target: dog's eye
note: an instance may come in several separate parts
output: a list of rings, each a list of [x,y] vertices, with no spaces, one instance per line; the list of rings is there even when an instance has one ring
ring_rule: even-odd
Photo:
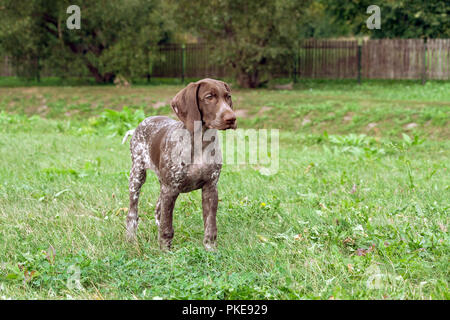
[[[205,99],[210,100],[214,98],[214,95],[213,94],[209,94],[205,96]]]

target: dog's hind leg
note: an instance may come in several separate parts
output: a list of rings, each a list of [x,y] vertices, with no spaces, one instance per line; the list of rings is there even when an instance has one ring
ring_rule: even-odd
[[[156,205],[155,212],[155,223],[159,229],[160,224],[161,208],[161,198],[159,197]]]
[[[128,213],[126,221],[127,225],[127,240],[132,241],[136,238],[136,232],[138,224],[138,204],[140,192],[141,188],[144,183],[146,179],[146,170],[144,166],[139,164],[133,163],[133,165],[130,173],[129,186],[129,196],[130,204]]]

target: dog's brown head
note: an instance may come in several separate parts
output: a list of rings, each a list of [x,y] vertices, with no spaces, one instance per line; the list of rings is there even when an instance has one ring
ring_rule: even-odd
[[[179,92],[171,101],[171,107],[177,115],[180,120],[185,124],[186,128],[192,132],[194,129],[194,121],[202,121],[203,127],[222,130],[231,129],[237,129],[236,118],[233,107],[230,87],[224,82],[212,79],[205,79],[191,83]]]

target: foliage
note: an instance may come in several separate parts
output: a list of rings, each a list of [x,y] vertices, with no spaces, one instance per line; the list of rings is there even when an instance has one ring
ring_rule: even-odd
[[[337,38],[351,35],[348,25],[343,21],[335,18],[334,14],[327,9],[327,7],[323,1],[319,0],[320,1],[311,1],[310,5],[305,7],[305,12],[298,27],[300,28],[299,38],[314,38],[318,39],[329,38]]]
[[[81,76],[88,74],[94,77],[97,82],[111,82],[116,74],[120,73],[126,77],[142,77],[149,73],[152,57],[152,50],[158,42],[167,41],[169,34],[168,26],[165,22],[163,6],[159,0],[146,1],[141,0],[101,1],[78,1],[81,11],[81,30],[69,30],[66,26],[66,19],[70,16],[66,12],[67,7],[73,3],[69,0],[57,1],[42,1],[38,0],[28,1],[20,1],[4,0],[0,9],[0,45],[13,59],[16,66],[23,66],[24,71],[31,70],[32,75],[39,74],[40,70],[47,66],[59,71],[61,75],[69,74]]]
[[[233,69],[238,83],[243,87],[250,88],[262,86],[273,77],[280,73],[287,74],[293,70],[295,54],[302,39],[311,37],[322,38],[334,38],[343,36],[368,35],[373,38],[450,38],[449,6],[446,1],[389,0],[379,4],[381,11],[381,29],[368,30],[365,23],[368,18],[367,7],[373,3],[368,0],[274,0],[252,1],[235,0],[165,1],[160,0],[78,1],[81,11],[81,30],[70,30],[66,29],[67,7],[72,4],[70,0],[18,0],[3,0],[0,6],[0,53],[10,57],[17,74],[22,77],[39,79],[50,69],[55,76],[84,79],[91,76],[99,83],[110,83],[118,74],[129,80],[150,78],[158,44],[174,41],[207,41],[217,45],[210,62],[225,68]]]
[[[450,38],[450,8],[447,0],[422,1],[424,0],[392,0],[375,3],[370,0],[324,0],[328,11],[339,21],[345,22],[355,34],[365,34],[369,35],[373,38]],[[377,29],[369,30],[366,25],[366,21],[370,15],[366,13],[367,8],[374,4],[378,5],[381,10],[381,29]]]
[[[244,88],[256,88],[269,78],[271,66],[281,64],[287,66],[291,65],[292,51],[303,35],[301,22],[304,17],[305,10],[310,4],[310,0],[296,0],[236,1],[204,0],[192,2],[192,1],[183,0],[176,2],[175,17],[180,26],[185,27],[202,38],[217,43],[216,57],[221,65],[232,67],[236,73],[238,83]]]
[[[96,128],[104,127],[108,131],[122,135],[128,130],[136,128],[139,123],[144,120],[146,116],[144,113],[143,109],[137,109],[133,113],[131,109],[126,106],[120,111],[107,109],[97,118],[92,118],[89,124]]]
[[[332,145],[335,154],[342,153],[347,153],[352,154],[356,156],[364,156],[369,157],[373,155],[384,155],[385,151],[383,147],[377,146],[376,140],[372,137],[369,137],[364,134],[350,134],[345,136],[341,135],[332,135],[328,136],[325,132],[325,136]]]

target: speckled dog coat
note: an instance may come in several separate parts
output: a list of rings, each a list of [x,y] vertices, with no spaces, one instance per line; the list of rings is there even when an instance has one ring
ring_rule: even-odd
[[[207,250],[215,250],[217,236],[216,215],[218,203],[217,183],[220,175],[222,161],[217,130],[236,129],[236,117],[233,109],[230,87],[224,82],[211,79],[205,79],[191,83],[177,94],[171,101],[171,107],[181,121],[177,121],[165,116],[155,116],[147,118],[139,124],[132,134],[130,145],[132,164],[129,182],[129,191],[130,203],[127,219],[127,239],[135,240],[138,223],[138,201],[141,188],[146,179],[146,172],[149,168],[155,172],[160,183],[160,194],[156,205],[155,220],[158,227],[158,238],[161,249],[170,249],[174,233],[172,222],[174,205],[179,194],[202,188],[202,201],[204,225],[204,245]]]

